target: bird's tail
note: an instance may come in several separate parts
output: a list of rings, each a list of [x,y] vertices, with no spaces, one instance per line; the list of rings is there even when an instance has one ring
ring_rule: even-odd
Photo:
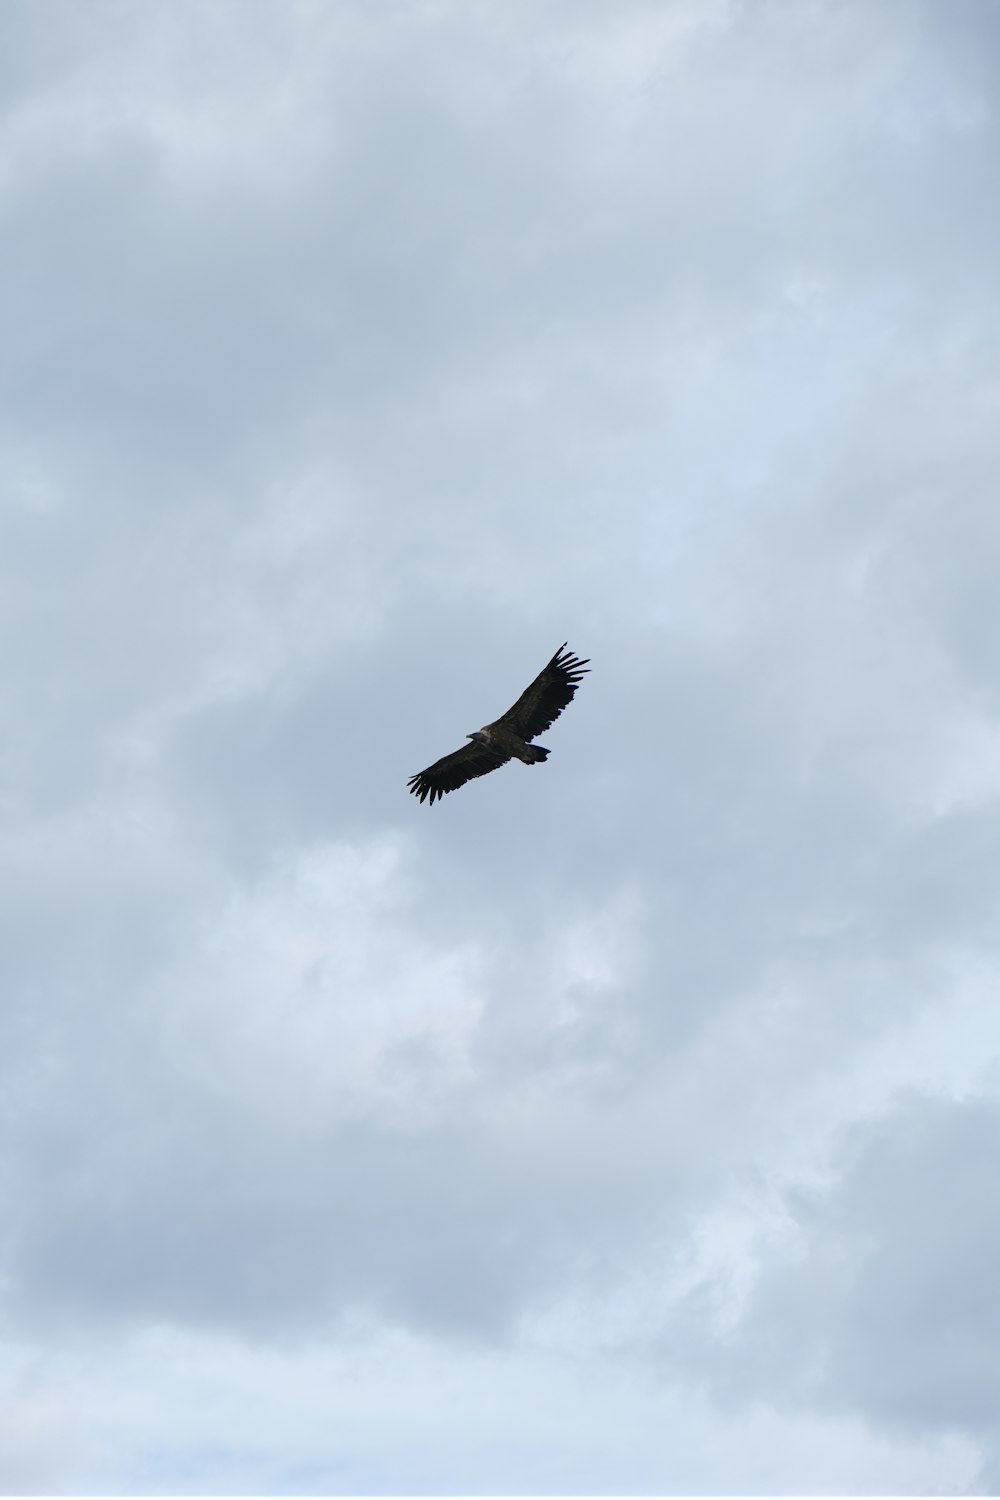
[[[530,764],[538,762],[544,762],[551,752],[547,749],[539,745],[527,745],[528,757],[526,763]]]

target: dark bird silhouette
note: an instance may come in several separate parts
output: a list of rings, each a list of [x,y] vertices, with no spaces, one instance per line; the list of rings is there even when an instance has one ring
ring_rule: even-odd
[[[545,761],[551,751],[531,742],[535,736],[547,730],[573,698],[582,677],[589,669],[583,660],[566,651],[565,642],[511,708],[497,720],[466,736],[471,743],[444,757],[408,780],[409,789],[422,802],[429,797],[431,803],[475,778],[490,773],[514,757],[527,765]]]

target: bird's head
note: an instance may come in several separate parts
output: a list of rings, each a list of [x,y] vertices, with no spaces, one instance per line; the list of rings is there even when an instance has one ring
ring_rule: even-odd
[[[484,745],[488,743],[488,739],[483,730],[478,730],[467,735],[466,737],[473,741]]]

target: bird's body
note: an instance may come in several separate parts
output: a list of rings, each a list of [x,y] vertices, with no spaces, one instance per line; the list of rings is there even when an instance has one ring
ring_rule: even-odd
[[[431,803],[471,779],[487,774],[513,758],[530,765],[545,761],[550,753],[545,747],[531,744],[532,739],[550,726],[572,699],[587,667],[586,662],[565,651],[565,642],[513,706],[499,719],[466,736],[469,743],[409,779],[408,786],[422,803],[428,796]]]
[[[526,764],[533,764],[545,760],[550,752],[543,747],[532,745],[514,730],[500,722],[485,726],[467,737],[490,750],[504,761],[511,758],[516,758]]]

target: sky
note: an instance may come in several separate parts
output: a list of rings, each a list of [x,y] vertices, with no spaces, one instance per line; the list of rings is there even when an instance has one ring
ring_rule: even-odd
[[[1000,562],[1000,8],[989,0],[359,0],[5,0],[0,18],[0,1490],[34,1493],[992,1493],[1000,1486]],[[513,764],[430,807],[407,794],[406,779],[506,709],[563,640],[593,668],[532,769]]]

